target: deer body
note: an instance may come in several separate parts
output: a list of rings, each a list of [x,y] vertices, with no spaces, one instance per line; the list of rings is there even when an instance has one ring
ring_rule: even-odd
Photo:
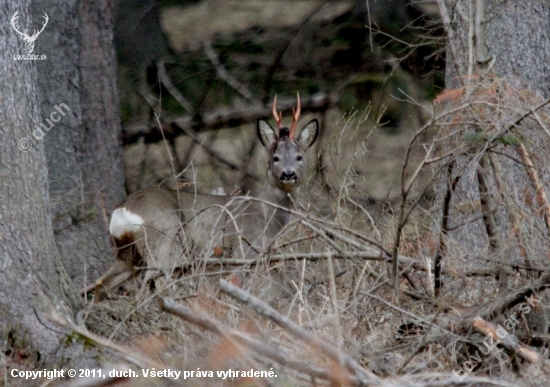
[[[174,191],[157,187],[150,187],[131,194],[112,214],[110,232],[119,247],[118,260],[128,266],[146,264],[166,271],[177,265],[181,255],[192,251],[219,255],[221,251],[248,258],[258,255],[289,221],[294,197],[306,175],[305,152],[316,140],[319,130],[318,121],[314,119],[307,124],[295,139],[296,124],[300,114],[299,96],[298,107],[294,113],[293,122],[290,129],[282,126],[282,117],[276,113],[276,97],[273,106],[273,113],[278,125],[278,133],[264,120],[258,120],[257,134],[268,154],[267,180],[260,194],[254,198],[203,194],[194,192]]]

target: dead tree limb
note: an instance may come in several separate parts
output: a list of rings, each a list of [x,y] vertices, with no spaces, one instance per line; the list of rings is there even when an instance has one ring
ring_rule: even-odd
[[[540,354],[524,345],[514,336],[505,331],[502,327],[498,327],[491,323],[486,321],[480,317],[475,317],[472,322],[473,328],[485,335],[490,335],[494,341],[504,346],[509,351],[531,364],[540,364],[542,361]]]
[[[325,340],[321,340],[278,312],[262,300],[254,297],[247,292],[237,287],[222,279],[220,281],[220,290],[231,297],[248,306],[264,317],[272,321],[294,337],[309,345],[322,351],[334,361],[338,363],[342,362],[349,369],[354,372],[356,376],[362,384],[369,385],[378,380],[378,377],[370,371],[365,369],[356,361],[348,355],[337,349],[338,348]]]
[[[175,302],[167,298],[159,298],[160,309],[190,323],[214,333],[220,336],[226,337],[237,342],[247,348],[252,350],[261,355],[295,371],[309,375],[310,377],[337,382],[332,374],[324,369],[316,367],[306,362],[298,360],[292,359],[289,354],[282,350],[261,342],[247,335],[229,328],[205,314]],[[355,385],[359,385],[358,380],[349,375],[349,379]]]
[[[169,140],[190,132],[206,131],[214,129],[235,127],[255,121],[261,118],[269,117],[271,113],[271,106],[255,106],[244,109],[222,110],[191,116],[184,116],[165,119],[160,129],[156,122],[149,124],[141,124],[130,125],[122,131],[122,141],[124,146],[132,145],[141,140],[145,143],[155,143],[165,140]],[[311,113],[324,112],[339,101],[336,94],[329,94],[319,93],[301,99],[301,107],[302,113]],[[284,114],[290,114],[295,107],[296,99],[292,98],[280,98],[278,102],[278,109]]]

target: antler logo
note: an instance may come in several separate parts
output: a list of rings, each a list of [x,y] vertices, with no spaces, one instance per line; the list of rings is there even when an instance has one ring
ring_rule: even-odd
[[[33,35],[29,35],[26,29],[24,33],[20,31],[18,25],[18,20],[19,16],[18,11],[13,15],[11,20],[11,24],[13,28],[17,33],[23,37],[25,44],[25,49],[28,54],[32,54],[34,49],[35,42],[39,35],[43,31],[47,24],[49,19],[48,15],[45,12],[44,17],[45,21],[42,27],[39,31],[34,29]]]

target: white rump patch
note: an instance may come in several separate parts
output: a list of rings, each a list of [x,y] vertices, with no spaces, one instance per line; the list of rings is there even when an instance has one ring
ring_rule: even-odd
[[[139,231],[140,227],[144,222],[142,218],[138,215],[129,211],[124,207],[120,208],[117,208],[113,213],[111,218],[109,231],[112,236],[116,238],[120,237],[126,233],[135,233]]]

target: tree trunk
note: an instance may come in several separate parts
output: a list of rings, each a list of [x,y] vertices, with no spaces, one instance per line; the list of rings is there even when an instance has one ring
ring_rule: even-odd
[[[1,0],[0,5],[0,50],[3,54],[0,58],[0,130],[1,136],[0,149],[0,334],[3,339],[10,337],[11,344],[28,347],[42,361],[52,360],[51,356],[59,346],[60,335],[51,329],[44,312],[53,307],[70,319],[72,311],[80,306],[80,302],[59,258],[54,241],[48,199],[47,169],[43,141],[33,141],[31,150],[29,146],[32,132],[41,121],[41,117],[37,95],[36,65],[34,60],[15,60],[14,55],[25,54],[23,39],[11,28],[9,21],[15,13],[19,12],[19,25],[31,31],[30,0],[22,0],[16,5],[13,1]],[[56,352],[54,357],[58,359],[63,356],[63,350]]]
[[[487,0],[485,9],[493,11],[486,14],[487,23],[485,27],[486,47],[489,59],[494,58],[493,72],[498,76],[505,77],[519,86],[530,88],[545,98],[550,97],[550,69],[548,65],[550,58],[550,4],[543,0],[507,1]],[[468,27],[453,10],[452,1],[448,1],[447,5],[455,32],[455,39],[450,43],[455,45],[458,57],[454,58],[449,49],[447,53],[446,87],[450,88],[458,86],[457,76],[465,77],[468,60],[468,50],[467,39]],[[467,13],[468,1],[460,1]],[[457,63],[465,70],[461,73],[457,69]]]
[[[449,99],[463,98],[456,103],[473,103],[470,110],[453,115],[447,122],[467,121],[462,130],[443,146],[445,152],[457,151],[452,157],[455,163],[452,176],[444,177],[442,172],[437,188],[438,196],[435,219],[436,233],[442,235],[440,247],[446,249],[446,260],[454,259],[453,265],[494,265],[495,273],[500,280],[499,292],[513,285],[507,278],[508,273],[513,273],[515,264],[531,264],[545,255],[548,248],[548,227],[545,222],[543,193],[550,188],[549,176],[546,172],[549,159],[547,150],[548,136],[530,111],[550,95],[549,63],[550,59],[550,4],[545,0],[509,1],[462,0],[456,1],[438,0],[448,37],[446,80],[446,89],[462,89],[461,93],[448,93]],[[503,141],[511,132],[520,144]],[[449,224],[446,231],[443,220],[445,212],[449,214]],[[482,96],[491,104],[476,105]],[[451,200],[443,200],[452,186]],[[465,140],[465,136],[470,136],[470,146]],[[534,168],[528,168],[529,162],[534,162]],[[525,113],[525,118],[518,120]]]
[[[487,46],[489,50],[489,56],[496,56],[495,71],[498,75],[522,80],[523,85],[527,86],[545,98],[550,97],[550,5],[548,1],[542,0],[528,0],[524,1],[507,1],[498,7],[498,15],[489,21],[487,31]],[[493,6],[496,1],[489,1],[489,7]],[[490,18],[494,15],[486,15]]]
[[[121,157],[121,137],[119,107],[117,91],[115,54],[113,46],[113,35],[112,2],[107,1],[71,0],[53,2],[33,1],[33,16],[36,21],[46,12],[50,18],[50,23],[38,40],[37,49],[46,54],[49,60],[38,62],[38,88],[42,113],[44,120],[63,103],[69,110],[50,131],[44,130],[44,137],[53,215],[53,224],[58,248],[63,264],[77,287],[81,288],[93,281],[107,270],[113,259],[109,241],[108,225],[110,212],[123,198],[125,194]]]

